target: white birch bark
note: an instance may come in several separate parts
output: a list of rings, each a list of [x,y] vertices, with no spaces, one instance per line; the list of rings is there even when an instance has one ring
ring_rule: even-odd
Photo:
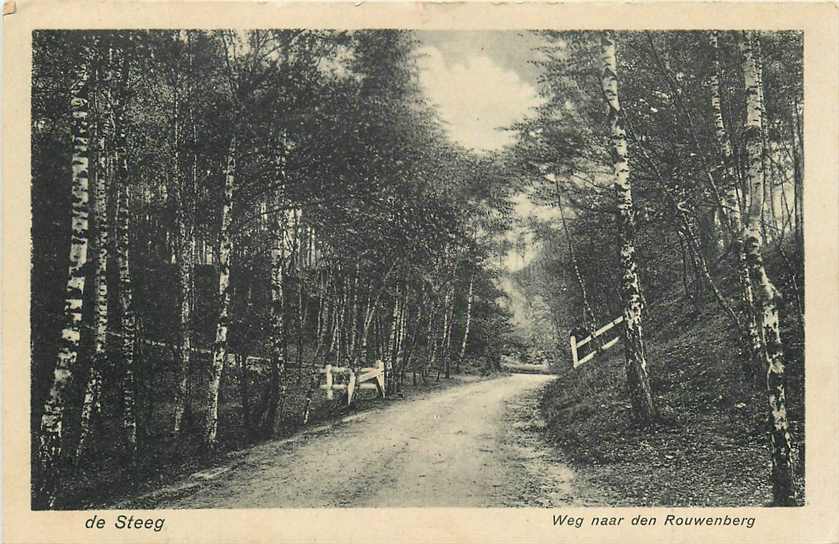
[[[621,246],[622,290],[624,309],[624,342],[628,388],[635,416],[640,422],[647,422],[657,415],[650,388],[642,330],[642,316],[643,302],[635,259],[634,234],[635,229],[626,134],[618,91],[616,44],[612,32],[603,32],[601,36],[602,88],[607,106],[610,128],[610,144],[615,180],[614,184],[618,202],[618,223]]]
[[[227,156],[224,189],[224,198],[222,207],[219,249],[219,269],[218,290],[220,309],[213,348],[207,396],[207,410],[205,420],[205,430],[204,441],[206,446],[212,446],[216,443],[218,426],[218,406],[221,377],[227,355],[227,341],[229,324],[230,294],[229,288],[230,264],[230,258],[232,247],[231,221],[235,183],[236,155],[237,151],[235,134],[231,139]]]
[[[124,371],[122,383],[123,410],[122,425],[130,458],[135,459],[137,443],[137,429],[135,412],[136,392],[134,361],[136,320],[133,305],[133,299],[129,261],[129,232],[130,228],[129,193],[124,175],[127,171],[125,148],[117,144],[121,149],[118,160],[121,164],[117,167],[121,173],[117,176],[123,182],[120,194],[118,216],[119,214],[117,249],[119,265],[121,315],[122,329],[122,352]]]
[[[94,194],[94,204],[96,231],[96,261],[94,317],[95,327],[94,355],[91,364],[82,405],[80,421],[80,433],[75,455],[77,463],[88,445],[91,434],[91,422],[93,415],[100,412],[101,403],[100,398],[102,382],[101,369],[105,366],[106,360],[108,313],[108,286],[107,277],[109,225],[107,210],[107,189],[108,185],[105,141],[106,137],[105,120],[108,100],[103,104],[98,104],[94,92],[91,101],[92,109],[95,113],[96,166],[92,171],[95,189]],[[108,86],[113,78],[110,69],[112,59],[109,55],[104,82]],[[102,78],[97,76],[97,85]]]
[[[271,324],[270,340],[272,368],[268,405],[263,425],[266,433],[273,432],[277,417],[278,408],[284,390],[283,386],[285,378],[287,335],[285,284],[286,255],[285,250],[285,236],[288,225],[288,214],[283,210],[287,203],[282,188],[285,178],[284,162],[280,151],[275,163],[277,182],[281,185],[276,192],[274,205],[278,210],[274,216],[271,256],[271,310],[270,314]]]
[[[451,341],[454,319],[455,303],[455,299],[453,291],[453,287],[450,288],[451,292],[447,311],[448,313],[446,317],[446,326],[444,332],[444,341],[443,345],[444,353],[444,375],[447,379],[451,377]]]
[[[128,175],[127,126],[125,118],[128,74],[128,57],[126,52],[122,50],[120,62],[120,94],[118,106],[114,111],[114,140],[115,170],[114,183],[117,189],[117,216],[116,247],[119,276],[119,295],[121,315],[122,343],[121,347],[123,372],[121,388],[123,409],[122,426],[128,455],[132,465],[136,460],[137,442],[135,364],[136,334],[136,318],[133,302],[129,256],[130,211]]]
[[[719,57],[718,32],[711,32],[710,42],[714,55],[714,69],[711,73],[710,80],[711,104],[717,142],[721,154],[725,201],[722,207],[725,211],[734,250],[738,260],[738,280],[740,284],[741,302],[746,318],[746,327],[748,335],[746,345],[748,360],[754,361],[761,348],[761,340],[754,309],[752,285],[745,256],[743,242],[743,226],[740,202],[737,191],[738,183],[731,142],[723,120],[721,105],[721,71]]]
[[[70,100],[72,116],[72,167],[71,240],[69,252],[69,270],[65,293],[64,320],[59,350],[50,388],[41,416],[38,455],[38,466],[36,503],[51,508],[55,503],[60,474],[58,464],[62,454],[62,442],[64,438],[66,392],[77,364],[83,304],[82,298],[85,282],[85,265],[87,261],[88,239],[89,171],[88,125],[89,103],[89,58],[86,50],[84,58],[79,66],[70,91]]]
[[[742,54],[742,68],[745,84],[747,113],[744,134],[744,144],[747,161],[745,172],[752,197],[748,209],[747,224],[744,234],[744,250],[754,288],[754,299],[757,316],[764,342],[763,349],[759,353],[767,373],[766,378],[771,425],[769,433],[772,463],[773,497],[775,505],[791,505],[795,503],[791,449],[791,440],[786,410],[784,354],[780,335],[779,306],[780,295],[765,271],[762,255],[761,218],[762,202],[758,196],[763,194],[764,174],[762,170],[763,162],[762,122],[763,110],[760,70],[753,53],[751,32],[744,32],[740,37],[739,43]]]
[[[388,337],[387,346],[385,355],[386,371],[386,390],[391,391],[393,387],[393,370],[395,366],[395,358],[398,350],[400,313],[401,296],[398,285],[394,298],[394,302],[390,324],[390,331]]]
[[[472,313],[472,309],[474,294],[474,272],[470,274],[470,277],[467,298],[467,303],[465,321],[463,338],[461,343],[461,347],[458,359],[458,365],[457,369],[459,370],[459,366],[465,357],[470,332]]]
[[[194,227],[188,204],[186,181],[181,168],[180,140],[181,126],[179,82],[176,78],[173,106],[173,131],[174,153],[173,159],[174,175],[173,185],[176,209],[176,228],[177,234],[175,258],[177,263],[178,309],[178,338],[175,405],[173,412],[173,431],[178,434],[182,429],[183,419],[189,399],[189,381],[192,344],[192,294],[194,266]],[[188,39],[183,31],[179,34],[179,40],[184,41]],[[193,157],[193,183],[196,170]],[[194,118],[193,120],[193,138],[195,134]]]

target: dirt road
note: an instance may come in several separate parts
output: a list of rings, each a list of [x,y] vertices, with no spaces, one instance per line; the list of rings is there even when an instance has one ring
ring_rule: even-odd
[[[245,451],[226,465],[203,472],[145,499],[122,505],[164,508],[335,507],[459,506],[551,506],[561,504],[593,504],[599,502],[594,492],[566,466],[553,460],[555,456],[542,441],[536,405],[539,392],[552,376],[518,374],[459,386],[394,403],[382,409],[359,413],[336,425],[289,440],[270,442]]]

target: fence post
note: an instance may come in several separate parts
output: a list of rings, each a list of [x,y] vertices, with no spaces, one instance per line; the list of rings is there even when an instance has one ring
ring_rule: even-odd
[[[392,389],[394,385],[393,366],[392,361],[389,357],[385,365],[385,377],[384,381],[386,390]]]
[[[381,394],[383,400],[386,396],[385,379],[384,380],[385,365],[382,360],[378,360],[377,365],[379,372],[376,378]]]
[[[577,367],[578,363],[577,344],[575,335],[570,335],[570,344],[572,356],[573,367]]]
[[[332,365],[327,364],[325,368],[325,378],[326,392],[326,396],[328,400],[333,400],[333,392],[332,388],[333,382],[332,369]]]
[[[352,401],[353,396],[356,383],[356,374],[354,370],[350,368],[347,381],[347,405],[350,406]]]

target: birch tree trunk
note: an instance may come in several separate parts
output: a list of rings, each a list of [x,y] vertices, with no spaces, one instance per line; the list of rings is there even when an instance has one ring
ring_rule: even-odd
[[[451,349],[455,307],[455,297],[453,292],[451,294],[447,319],[447,325],[445,331],[444,354],[445,358],[444,373],[444,377],[447,379],[451,378]]]
[[[359,286],[360,262],[356,260],[354,276],[352,288],[352,301],[349,320],[349,331],[347,347],[349,356],[356,359],[356,341],[358,334],[358,304]]]
[[[85,50],[85,57],[77,68],[77,73],[70,90],[70,101],[72,116],[72,166],[71,243],[69,253],[69,270],[65,293],[64,320],[59,350],[50,388],[41,416],[38,455],[38,467],[36,505],[51,508],[55,504],[60,474],[59,466],[64,436],[65,397],[78,359],[80,332],[88,245],[89,165],[88,131],[90,58]]]
[[[132,459],[136,458],[137,436],[137,430],[135,410],[136,399],[134,362],[136,339],[135,335],[136,321],[134,312],[129,261],[129,234],[130,226],[129,203],[129,194],[127,184],[122,183],[119,201],[118,248],[118,252],[120,287],[120,303],[122,314],[122,353],[124,370],[122,387],[123,391],[123,419],[122,424],[128,451]],[[117,146],[121,149],[118,153],[121,173],[117,176],[124,182],[127,169],[123,133]]]
[[[297,318],[296,341],[296,364],[298,368],[297,381],[298,385],[302,377],[303,351],[305,328],[308,318],[306,299],[307,299],[305,287],[306,259],[308,243],[304,244],[304,240],[298,239],[296,246],[296,251],[298,254],[296,271],[297,287]],[[302,229],[301,235],[305,234],[305,227],[301,225],[297,225],[295,230]],[[298,223],[302,222],[302,210],[300,210],[300,216]]]
[[[436,368],[437,369],[436,380],[438,382],[443,369],[447,366],[446,353],[446,344],[447,336],[449,311],[448,311],[451,293],[449,286],[445,287],[445,293],[441,307],[442,315],[443,313],[442,325],[439,332],[439,341],[435,344],[439,346],[439,363]]]
[[[624,324],[623,332],[628,388],[635,416],[642,423],[648,422],[657,415],[650,388],[642,331],[642,310],[643,304],[635,260],[634,235],[635,226],[629,167],[627,160],[627,141],[622,110],[620,105],[618,90],[616,47],[612,32],[603,32],[601,38],[602,88],[607,106],[610,126],[610,147],[613,163],[615,179],[614,184],[618,201],[618,223],[621,246],[622,289]]]
[[[745,256],[743,242],[743,228],[740,202],[737,192],[738,182],[731,142],[724,124],[721,107],[721,93],[718,32],[711,32],[710,43],[714,53],[714,69],[711,73],[710,89],[712,114],[714,118],[716,140],[721,154],[725,200],[722,207],[725,211],[733,248],[737,258],[737,271],[741,297],[741,303],[746,319],[747,338],[743,339],[750,373],[761,347],[761,340],[754,309],[752,285]]]
[[[395,367],[395,361],[398,350],[400,321],[401,321],[400,308],[402,299],[400,294],[400,290],[398,284],[394,298],[394,304],[391,316],[390,331],[388,337],[385,356],[386,380],[387,387],[386,388],[388,392],[392,391],[394,383],[393,376],[393,370]]]
[[[367,291],[368,291],[366,308],[363,315],[362,328],[360,340],[360,354],[354,357],[354,367],[365,366],[369,360],[368,345],[368,341],[370,329],[377,312],[381,297],[384,290],[392,273],[397,266],[392,264],[382,279],[381,284],[374,294],[372,291],[372,283],[368,286]]]
[[[338,306],[336,309],[336,316],[334,320],[332,343],[331,351],[334,352],[336,366],[340,366],[341,360],[342,349],[346,349],[342,340],[342,336],[344,332],[344,324],[346,320],[346,315],[349,304],[349,281],[345,277],[341,283],[341,287],[343,292],[338,302]]]
[[[287,325],[285,317],[285,232],[287,225],[287,218],[285,212],[279,212],[275,214],[273,245],[271,252],[271,338],[270,342],[271,350],[272,370],[268,403],[265,419],[263,423],[263,428],[266,433],[272,433],[276,422],[281,386],[285,377],[286,357]],[[286,203],[281,191],[277,191],[275,206],[281,210]]]
[[[803,248],[803,188],[804,154],[801,121],[801,114],[800,105],[797,99],[794,99],[792,115],[793,135],[792,147],[793,163],[793,178],[794,182],[793,187],[793,203],[795,230],[799,248]]]
[[[769,434],[772,460],[773,498],[775,505],[793,505],[795,501],[791,452],[791,441],[786,411],[784,362],[783,349],[780,336],[779,309],[780,295],[766,273],[762,257],[761,220],[762,202],[758,195],[762,195],[764,179],[762,169],[762,119],[763,109],[760,70],[753,53],[750,33],[746,32],[738,38],[742,54],[742,69],[745,83],[747,116],[744,133],[744,145],[747,161],[745,171],[752,198],[749,205],[747,227],[744,233],[744,250],[755,292],[755,306],[764,341],[763,348],[759,353],[767,373],[767,385],[771,425]]]
[[[742,256],[742,208],[737,190],[739,183],[731,141],[724,124],[721,106],[721,72],[719,60],[718,33],[712,31],[710,41],[714,54],[714,68],[710,77],[711,105],[715,128],[715,134],[720,155],[725,193],[723,207],[729,226],[733,243],[738,256]],[[748,308],[751,306],[751,288],[745,266],[740,267],[746,282],[741,284],[744,289],[744,293],[748,290],[749,296]]]
[[[224,196],[222,207],[219,249],[219,270],[218,289],[220,309],[213,348],[208,387],[204,442],[207,447],[213,446],[217,441],[218,418],[218,402],[221,377],[227,355],[227,340],[230,316],[229,317],[230,296],[229,287],[230,265],[230,256],[232,248],[231,220],[235,180],[236,156],[236,135],[231,137],[228,152],[225,177]]]
[[[472,309],[474,294],[474,271],[470,275],[467,299],[467,303],[465,321],[463,339],[462,339],[460,351],[456,365],[456,372],[460,372],[460,366],[465,357],[466,350],[468,342],[471,324]]]
[[[359,308],[361,314],[359,315],[361,328],[361,332],[357,334],[358,322],[353,326],[352,331],[353,338],[358,337],[356,348],[350,350],[351,366],[355,368],[363,366],[367,359],[368,355],[368,348],[367,341],[369,328],[367,316],[370,316],[370,325],[372,325],[372,320],[373,316],[370,311],[372,303],[372,294],[370,291],[371,286],[368,283],[366,291],[366,301],[363,309]]]
[[[434,368],[437,360],[437,352],[438,346],[437,337],[435,333],[437,328],[437,310],[439,303],[433,299],[430,302],[430,306],[428,328],[427,339],[426,360],[423,364],[421,375],[424,383],[429,368]]]
[[[397,334],[397,339],[392,356],[393,360],[393,368],[392,372],[393,376],[392,390],[397,393],[400,389],[400,382],[403,372],[405,351],[407,340],[407,315],[409,311],[408,302],[409,304],[410,287],[406,283],[403,295],[399,304],[399,316]]]
[[[137,442],[135,360],[137,342],[137,321],[133,301],[129,261],[130,225],[128,171],[128,160],[126,106],[128,83],[129,59],[127,52],[123,50],[119,65],[119,98],[113,115],[115,168],[114,175],[114,183],[117,189],[116,246],[119,281],[119,296],[121,315],[122,342],[121,349],[123,370],[122,383],[122,426],[128,454],[132,465],[136,462]]]
[[[173,430],[176,434],[182,430],[183,419],[188,403],[190,364],[192,345],[192,306],[192,280],[194,267],[192,250],[194,243],[194,228],[188,214],[188,203],[186,183],[181,170],[180,149],[180,114],[179,93],[176,83],[173,108],[174,172],[174,192],[176,208],[176,227],[177,231],[176,254],[178,278],[178,311],[179,345],[177,351],[177,380],[174,412]]]
[[[328,308],[329,316],[328,327],[325,327],[325,340],[329,342],[325,352],[327,359],[334,354],[336,348],[337,342],[336,326],[340,315],[342,283],[340,276],[340,269],[336,264],[330,271],[332,286],[331,295],[327,300],[329,305]]]
[[[422,321],[424,317],[424,312],[425,306],[420,300],[417,305],[416,317],[414,323],[413,332],[410,345],[407,348],[402,365],[403,370],[402,375],[410,367],[412,370],[412,384],[417,386],[417,376],[416,367],[412,362],[413,355],[415,354],[422,325]]]
[[[101,409],[100,397],[101,391],[101,369],[106,365],[106,356],[108,316],[108,284],[107,277],[109,225],[108,218],[107,177],[105,113],[103,105],[97,104],[95,93],[91,98],[91,108],[95,116],[96,161],[92,173],[95,187],[94,198],[95,223],[97,232],[96,246],[95,305],[95,347],[83,400],[80,421],[80,433],[75,456],[76,463],[80,459],[88,445],[88,441],[91,435],[91,421],[94,414],[100,413]],[[109,54],[107,74],[104,80],[108,86],[113,78],[110,72],[111,59]],[[96,86],[100,82],[97,69]]]
[[[320,277],[319,286],[318,303],[317,318],[315,330],[315,346],[314,361],[317,363],[322,353],[325,338],[325,334],[330,313],[329,311],[331,292],[331,287],[330,278],[327,274],[327,271],[322,271],[317,273]]]
[[[357,368],[365,366],[369,358],[368,339],[370,330],[376,311],[377,299],[374,303],[372,299],[372,293],[368,293],[367,300],[363,315],[362,328],[359,341],[359,351],[353,355],[353,366]]]

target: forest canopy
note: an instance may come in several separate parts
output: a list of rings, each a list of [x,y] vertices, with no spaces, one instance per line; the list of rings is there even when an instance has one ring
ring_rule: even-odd
[[[799,501],[796,456],[804,442],[791,431],[786,398],[800,399],[803,365],[794,365],[795,387],[787,388],[786,363],[803,361],[803,97],[801,32],[528,32],[528,74],[534,74],[536,97],[515,76],[515,96],[533,107],[488,138],[493,149],[474,149],[458,139],[423,79],[422,59],[429,54],[413,30],[268,30],[36,31],[33,35],[32,112],[32,253],[31,292],[33,504],[38,508],[74,507],[119,479],[138,483],[168,465],[292,431],[332,411],[331,367],[352,376],[383,371],[382,395],[465,371],[501,372],[503,360],[535,360],[557,371],[577,371],[576,342],[587,338],[592,361],[613,346],[595,332],[606,323],[622,341],[626,395],[633,425],[644,430],[666,418],[673,381],[656,375],[666,343],[658,326],[682,315],[724,325],[723,344],[735,347],[731,363],[763,398],[775,505]],[[515,206],[525,200],[546,213],[519,216]],[[452,89],[460,104],[468,103],[468,89]],[[354,384],[341,385],[350,404]],[[508,266],[515,251],[521,266]]]

